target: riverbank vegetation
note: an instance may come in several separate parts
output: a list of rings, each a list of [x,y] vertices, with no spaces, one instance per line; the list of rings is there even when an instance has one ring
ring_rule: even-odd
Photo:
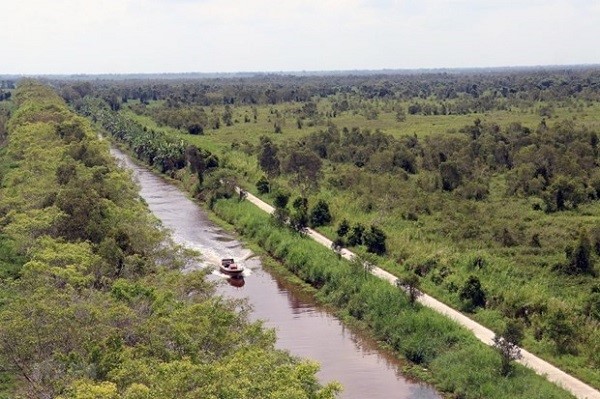
[[[600,70],[594,68],[543,69],[485,71],[487,72],[297,77],[271,75],[234,79],[210,79],[202,81],[112,81],[59,83],[64,97],[76,108],[100,122],[106,130],[119,133],[108,120],[118,118],[132,125],[123,132],[139,131],[141,137],[172,141],[155,154],[148,143],[140,147],[151,163],[164,165],[165,149],[178,149],[166,157],[168,174],[183,177],[196,196],[208,201],[233,195],[230,189],[214,190],[216,181],[203,165],[220,166],[219,177],[227,177],[274,204],[284,196],[288,197],[282,216],[296,216],[300,227],[310,222],[302,213],[322,201],[327,205],[332,220],[318,228],[332,239],[361,253],[379,253],[378,264],[398,276],[413,274],[422,289],[499,333],[513,323],[523,328],[523,346],[599,389],[600,385],[600,303],[597,260],[600,253],[599,157]],[[380,245],[369,246],[362,235],[371,232]],[[198,152],[203,161],[193,167]]]
[[[180,273],[180,267],[193,260],[172,244],[140,200],[128,173],[117,167],[109,154],[106,142],[100,140],[88,121],[72,112],[54,91],[35,82],[22,81],[12,97],[11,113],[0,151],[0,347],[0,398],[118,399],[167,398],[333,398],[338,390],[336,383],[321,387],[315,375],[319,365],[297,359],[274,348],[275,333],[247,320],[247,305],[214,296],[214,286],[206,280],[203,272]]]
[[[412,301],[404,291],[367,273],[362,263],[345,261],[332,251],[279,224],[275,219],[248,202],[233,198],[217,202],[213,208],[216,214],[236,228],[241,235],[259,245],[272,257],[278,260],[289,270],[316,288],[317,298],[323,303],[331,306],[338,310],[342,318],[349,318],[367,328],[376,339],[403,358],[410,361],[405,372],[432,383],[442,392],[456,398],[562,398],[571,396],[524,366],[510,367],[510,377],[502,376],[503,359],[491,348],[478,341],[470,332],[432,310]]]

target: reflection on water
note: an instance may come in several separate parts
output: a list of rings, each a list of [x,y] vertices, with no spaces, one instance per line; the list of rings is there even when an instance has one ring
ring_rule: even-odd
[[[323,382],[336,380],[342,383],[344,390],[340,397],[349,399],[378,398],[426,399],[440,398],[438,394],[429,386],[406,380],[400,373],[400,364],[393,356],[377,350],[376,343],[347,329],[340,321],[319,307],[310,295],[263,269],[259,258],[224,231],[210,222],[202,210],[177,189],[143,168],[136,166],[123,153],[113,149],[113,155],[134,172],[134,177],[141,186],[141,194],[152,211],[172,233],[174,240],[178,243],[202,253],[202,262],[188,268],[211,267],[215,278],[229,282],[219,285],[220,293],[233,298],[246,298],[253,307],[251,318],[265,320],[265,326],[277,329],[277,347],[288,350],[295,355],[315,360],[322,365],[318,376]],[[233,258],[245,267],[244,273],[239,280],[220,273],[218,267],[222,258]]]
[[[239,288],[243,287],[245,284],[245,278],[242,276],[237,276],[235,277],[230,277],[226,279],[229,284],[230,285],[234,287]]]

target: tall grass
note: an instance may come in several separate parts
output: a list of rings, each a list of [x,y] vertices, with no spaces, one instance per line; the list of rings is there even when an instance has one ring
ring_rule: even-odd
[[[365,273],[318,244],[298,234],[274,224],[270,217],[247,202],[238,202],[234,200],[220,200],[213,209],[217,215],[232,225],[246,238],[258,244],[273,257],[278,259],[289,270],[317,289],[317,298],[324,303],[338,308],[343,315],[359,321],[370,330],[375,337],[413,365],[412,370],[431,382],[444,392],[451,393],[456,398],[509,398],[513,399],[550,398],[568,398],[569,394],[522,366],[518,366],[510,377],[500,377],[500,357],[495,351],[477,340],[468,331],[430,309],[409,302],[405,294],[390,284]]]

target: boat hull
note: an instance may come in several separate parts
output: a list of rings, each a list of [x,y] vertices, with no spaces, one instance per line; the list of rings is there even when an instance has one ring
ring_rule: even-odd
[[[222,273],[234,276],[243,274],[244,269],[242,268],[236,268],[234,269],[222,266],[220,266],[220,272],[222,272]]]

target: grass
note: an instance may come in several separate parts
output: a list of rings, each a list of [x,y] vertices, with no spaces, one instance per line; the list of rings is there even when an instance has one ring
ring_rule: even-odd
[[[399,137],[416,134],[420,138],[433,134],[455,132],[479,118],[484,122],[495,123],[501,127],[505,127],[516,121],[534,130],[543,118],[539,115],[538,108],[548,103],[539,102],[535,107],[523,109],[515,108],[508,110],[496,110],[483,113],[474,113],[462,115],[406,115],[406,120],[398,123],[394,112],[381,111],[376,119],[369,119],[360,114],[349,111],[344,112],[335,117],[315,119],[313,123],[305,122],[302,129],[297,128],[298,110],[302,107],[302,103],[291,103],[256,106],[258,120],[244,123],[244,115],[252,115],[252,107],[240,105],[233,108],[233,119],[238,122],[230,126],[221,125],[218,130],[206,129],[204,135],[191,137],[187,134],[176,129],[158,126],[151,118],[137,115],[132,112],[127,113],[145,126],[166,130],[176,135],[182,135],[210,150],[230,148],[232,143],[246,141],[252,144],[258,144],[260,135],[268,135],[277,143],[299,139],[313,132],[326,128],[328,123],[334,123],[340,128],[346,127],[351,128],[355,126],[372,130],[379,129],[386,133]],[[600,111],[600,104],[594,103],[587,105],[581,103],[578,105],[554,105],[551,117],[545,118],[549,124],[559,120],[571,119],[591,129],[600,129],[600,122],[596,116]],[[278,112],[283,123],[282,134],[274,134],[275,112]],[[319,99],[318,104],[322,112],[331,109],[330,99]],[[402,102],[398,104],[406,109],[411,102]],[[216,113],[223,113],[224,107],[215,107]]]

